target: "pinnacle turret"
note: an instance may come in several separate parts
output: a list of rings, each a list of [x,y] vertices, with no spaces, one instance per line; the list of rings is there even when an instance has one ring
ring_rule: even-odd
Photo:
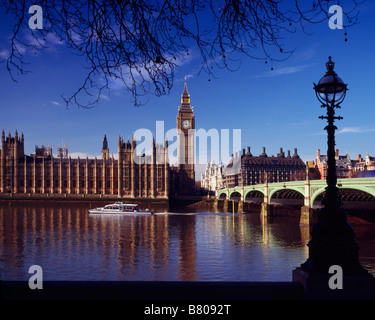
[[[191,109],[190,102],[190,96],[188,92],[186,80],[186,75],[185,77],[184,88],[183,92],[181,96],[181,107]]]

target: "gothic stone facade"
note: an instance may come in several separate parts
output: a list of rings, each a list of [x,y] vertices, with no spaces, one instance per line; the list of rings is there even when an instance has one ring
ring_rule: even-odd
[[[3,129],[1,140],[0,163],[0,193],[51,194],[90,194],[113,195],[132,198],[140,197],[155,198],[167,198],[171,195],[189,195],[194,194],[195,178],[194,164],[188,158],[194,148],[194,137],[188,136],[188,128],[195,129],[195,121],[194,114],[190,105],[190,99],[185,82],[184,91],[182,97],[182,104],[179,108],[177,119],[177,124],[181,134],[178,139],[184,142],[178,145],[178,153],[186,162],[180,164],[176,167],[170,167],[168,160],[168,142],[163,146],[152,140],[151,155],[135,155],[136,141],[123,141],[122,137],[118,137],[118,159],[109,156],[107,137],[104,137],[102,152],[102,159],[93,158],[80,159],[79,157],[74,159],[62,153],[57,157],[53,157],[51,147],[36,147],[35,154],[25,156],[24,149],[24,135],[19,136],[16,130],[14,138],[10,134],[6,137]]]
[[[203,174],[201,176],[201,187],[206,190],[209,191],[215,191],[223,188],[224,186],[223,169],[223,165],[221,164],[218,165],[214,163],[213,159],[210,163],[208,163]]]
[[[169,166],[165,155],[167,149],[153,144],[151,157],[144,157],[140,156],[134,160],[133,152],[136,146],[136,141],[124,143],[121,137],[119,137],[118,150],[118,160],[109,157],[109,147],[102,149],[102,159],[89,159],[54,157],[43,148],[36,147],[36,154],[24,155],[24,136],[18,137],[17,131],[14,137],[5,137],[3,131],[1,145],[1,167],[0,192],[48,194],[92,194],[115,195],[122,197],[141,197],[164,198],[168,197],[168,174]],[[158,156],[162,161],[152,161]]]

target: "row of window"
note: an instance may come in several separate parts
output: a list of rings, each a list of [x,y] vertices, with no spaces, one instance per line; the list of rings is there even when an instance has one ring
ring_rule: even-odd
[[[113,175],[109,169],[108,168],[106,171],[106,177],[112,177],[116,178],[117,174],[116,170]],[[164,170],[160,168],[156,169],[157,175],[158,179],[159,178],[163,177],[163,174]],[[124,177],[129,177],[130,175],[130,169],[126,168],[123,172]],[[12,169],[8,167],[6,171],[7,176],[8,175],[12,175],[15,173],[11,170]],[[51,177],[51,172],[47,169],[44,174],[47,178]],[[102,174],[101,170],[97,170],[96,177],[101,178],[102,178]],[[67,169],[65,168],[62,173],[63,178],[68,176]],[[74,178],[75,176],[76,178],[76,172],[75,170],[71,170],[70,176]],[[53,176],[58,177],[59,177],[59,171],[54,169]],[[19,170],[18,177],[23,178],[24,176],[24,171],[20,171]],[[92,177],[94,176],[94,173],[92,169],[89,169],[89,176]],[[80,177],[85,177],[85,171],[81,170],[80,171]],[[27,170],[26,174],[28,175],[26,176],[32,176],[32,170]],[[36,175],[41,177],[42,173],[40,170],[37,170]],[[151,174],[150,169],[147,170],[147,175],[150,176]],[[138,171],[136,169],[135,174],[139,175]],[[143,176],[144,171],[141,171]]]
[[[292,167],[268,167],[262,168],[264,167],[257,168],[253,168],[255,167],[249,168],[243,167],[242,170],[242,172],[253,172],[251,173],[257,172],[261,172],[259,171],[266,172],[277,172],[277,171],[286,173],[289,172],[303,172],[307,169],[306,168],[296,167],[290,168]]]
[[[158,189],[162,189],[163,183],[164,181],[160,179],[157,179],[156,184]],[[22,188],[26,185],[24,179],[20,179],[18,183],[18,187]],[[130,185],[130,181],[125,179],[124,184],[124,188],[129,190]],[[29,188],[33,187],[33,179],[28,179],[26,183]],[[12,179],[6,179],[6,187],[12,187]],[[47,189],[51,187],[51,180],[46,180],[44,185]],[[36,182],[36,187],[42,188],[42,180],[38,179]],[[53,187],[59,188],[59,180],[53,180]],[[67,188],[68,186],[68,180],[62,180],[62,187]],[[72,189],[77,187],[77,180],[72,180],[71,184]],[[101,181],[97,181],[96,188],[101,189],[103,185]],[[93,188],[94,186],[94,181],[90,180],[92,181],[88,181],[88,187]],[[85,188],[85,181],[81,180],[79,182],[81,188]],[[111,188],[111,181],[106,181],[105,186],[107,188]],[[151,183],[149,179],[147,182],[147,187],[151,189]],[[117,179],[114,183],[114,188],[118,187]],[[141,182],[141,187],[144,188],[145,184],[143,180]]]

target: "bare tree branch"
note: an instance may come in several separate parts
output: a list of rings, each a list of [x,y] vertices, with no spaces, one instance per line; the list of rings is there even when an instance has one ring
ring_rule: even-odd
[[[110,89],[110,81],[121,81],[125,89],[131,93],[135,107],[143,104],[141,99],[151,93],[160,96],[168,94],[173,86],[175,68],[190,54],[198,52],[201,59],[201,70],[212,76],[214,67],[224,68],[233,71],[237,70],[241,64],[240,56],[244,56],[269,62],[286,60],[293,53],[293,49],[286,47],[283,42],[286,34],[295,32],[300,29],[305,31],[305,25],[322,23],[330,18],[329,7],[333,5],[340,5],[340,1],[324,0],[301,1],[295,0],[106,0],[48,0],[18,1],[0,0],[0,5],[5,9],[5,13],[14,16],[13,34],[10,40],[9,56],[6,60],[6,67],[12,79],[16,81],[15,72],[22,75],[26,73],[25,49],[42,50],[46,49],[46,38],[52,36],[70,49],[71,53],[84,57],[87,73],[81,85],[72,95],[62,97],[68,106],[74,104],[80,107],[87,108],[97,104],[103,91]],[[39,30],[29,30],[28,23],[30,16],[27,11],[31,5],[40,5],[43,9],[44,27]],[[345,8],[345,28],[358,23],[358,8],[360,4],[357,0],[347,0]],[[25,32],[32,36],[33,42],[25,41]],[[350,1],[351,9],[346,5]]]

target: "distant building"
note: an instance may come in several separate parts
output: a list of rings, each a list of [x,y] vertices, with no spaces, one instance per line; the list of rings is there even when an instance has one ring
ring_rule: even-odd
[[[369,156],[367,152],[365,159],[362,158],[360,154],[358,155],[357,156],[357,162],[353,168],[355,172],[368,171],[370,171],[375,170],[375,157]]]
[[[223,167],[222,163],[218,165],[214,163],[214,159],[209,163],[208,163],[204,172],[201,176],[201,188],[202,188],[208,191],[215,191],[224,187]]]
[[[224,186],[229,188],[237,186],[244,186],[270,182],[268,183],[298,180],[304,180],[306,177],[306,165],[302,159],[298,156],[296,147],[294,150],[292,157],[289,150],[286,156],[282,148],[280,148],[280,152],[275,156],[269,156],[265,153],[267,148],[263,147],[263,152],[258,156],[253,156],[250,151],[250,147],[247,147],[247,153],[244,148],[241,155],[240,151],[234,155],[224,170]]]
[[[42,147],[40,148],[37,146],[35,146],[35,155],[38,156],[52,157],[52,146],[50,145],[47,147],[44,146],[46,145],[42,145]]]
[[[132,197],[145,197],[164,198],[168,197],[168,172],[169,168],[164,153],[164,148],[157,147],[153,143],[151,156],[143,157],[139,155],[135,162],[134,151],[136,147],[135,141],[125,142],[119,137],[118,145],[119,159],[108,158],[104,151],[105,159],[87,158],[85,159],[67,157],[67,147],[58,152],[59,157],[53,157],[52,148],[36,147],[35,154],[28,155],[24,154],[24,136],[18,137],[17,130],[14,137],[6,137],[3,130],[1,141],[0,186],[0,192],[51,194],[102,194]],[[151,160],[160,155],[161,150],[163,160],[157,163]],[[107,145],[104,138],[103,146]]]
[[[375,157],[372,157],[367,154],[364,160],[361,155],[362,154],[358,154],[356,159],[352,160],[347,152],[345,155],[339,155],[339,149],[335,149],[336,173],[338,178],[353,178],[359,176],[363,176],[363,174],[358,175],[359,172],[363,172],[373,170],[375,170]],[[315,166],[317,173],[317,179],[327,179],[328,161],[328,156],[320,154],[320,149],[317,149],[317,154],[315,162]]]
[[[68,159],[68,149],[66,145],[65,144],[62,148],[60,145],[58,145],[57,150],[57,157],[60,158],[60,157],[64,159]]]
[[[151,152],[147,155],[143,154],[137,155],[135,151],[137,145],[134,137],[129,141],[124,141],[122,137],[118,136],[118,159],[109,156],[109,149],[106,134],[103,139],[102,149],[102,158],[70,158],[67,146],[58,146],[57,157],[53,156],[52,147],[35,147],[35,154],[26,155],[24,151],[24,135],[19,136],[16,130],[14,138],[10,134],[6,137],[3,129],[1,137],[0,164],[0,193],[78,194],[90,194],[113,195],[120,197],[128,197],[167,198],[173,195],[195,195],[195,165],[193,160],[194,154],[194,140],[195,124],[195,118],[185,80],[184,89],[177,115],[178,143],[178,166],[174,167],[169,165],[168,154],[168,141],[166,140],[164,145],[156,144],[152,138]]]

